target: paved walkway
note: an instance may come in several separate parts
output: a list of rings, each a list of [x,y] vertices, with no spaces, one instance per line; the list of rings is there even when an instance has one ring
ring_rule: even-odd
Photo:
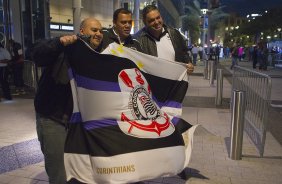
[[[243,156],[242,160],[236,161],[229,159],[230,143],[230,130],[231,114],[229,108],[229,100],[231,93],[231,86],[228,80],[228,69],[230,65],[230,61],[225,61],[221,64],[226,69],[223,94],[224,100],[223,106],[217,108],[214,104],[214,99],[216,92],[216,87],[210,87],[209,82],[202,77],[203,67],[200,62],[195,69],[194,74],[189,78],[190,82],[189,88],[184,103],[183,114],[183,118],[187,120],[192,124],[199,124],[202,126],[195,132],[194,145],[190,166],[186,170],[187,179],[185,180],[177,176],[146,181],[147,184],[158,184],[162,183],[173,184],[256,184],[281,184],[282,178],[282,148],[277,139],[268,131],[266,141],[265,156],[259,159],[257,150],[246,135],[244,135],[243,144]],[[45,172],[43,159],[36,136],[36,131],[32,99],[15,98],[12,102],[0,102],[0,184],[8,183],[13,184],[39,184],[48,183],[47,177]],[[271,98],[279,104],[282,99],[278,89],[273,91]],[[273,72],[276,77],[280,75],[282,70]],[[244,63],[248,67],[250,64]]]

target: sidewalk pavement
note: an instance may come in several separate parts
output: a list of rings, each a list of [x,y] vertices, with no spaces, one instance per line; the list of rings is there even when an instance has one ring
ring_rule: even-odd
[[[184,101],[183,114],[183,118],[192,124],[201,124],[200,128],[196,130],[194,138],[194,147],[192,153],[192,158],[189,167],[185,170],[187,178],[186,180],[182,179],[178,176],[154,179],[156,180],[145,181],[146,184],[158,184],[162,183],[173,184],[271,184],[278,184],[282,182],[282,147],[274,137],[268,131],[266,140],[265,155],[262,159],[258,156],[258,152],[245,133],[243,141],[243,155],[242,160],[232,160],[229,158],[230,142],[231,113],[229,109],[229,101],[231,93],[231,85],[229,82],[230,75],[228,72],[231,61],[222,61],[222,66],[227,72],[223,84],[223,105],[219,107],[214,106],[216,91],[216,86],[210,86],[209,81],[203,78],[203,64],[199,63],[195,68],[194,74],[189,77],[189,88]],[[15,99],[13,103],[6,104],[0,103],[0,155],[0,172],[0,183],[22,184],[26,183],[33,184],[41,184],[48,183],[47,175],[44,170],[44,164],[42,155],[33,154],[40,152],[39,144],[36,139],[35,122],[32,99]],[[4,161],[8,164],[7,161],[11,156],[4,151],[11,147],[17,159],[18,169],[12,170],[8,172],[1,170],[1,166]],[[24,143],[29,143],[32,142],[32,150],[19,149],[19,147],[29,145]],[[27,159],[22,159],[23,155],[37,158],[27,162]],[[275,100],[280,101],[280,97],[275,96]]]

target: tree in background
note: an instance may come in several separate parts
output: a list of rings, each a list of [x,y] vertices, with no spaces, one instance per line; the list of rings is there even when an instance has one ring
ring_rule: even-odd
[[[282,7],[278,7],[267,11],[267,13],[265,12],[260,16],[253,19],[248,22],[248,21],[243,22],[238,30],[233,30],[232,32],[232,36],[226,37],[225,40],[226,43],[232,39],[235,42],[239,43],[242,45],[251,45],[256,44],[259,42],[267,42],[273,40],[281,40],[282,38],[281,32],[278,31],[278,28],[282,28],[282,17],[281,10],[282,12]]]
[[[185,7],[186,11],[186,14],[182,16],[183,22],[183,30],[189,30],[190,35],[191,39],[191,43],[197,43],[198,39],[200,38],[200,34],[201,28],[200,28],[202,12],[201,11],[201,4],[207,3],[207,0],[191,0],[186,3]],[[210,6],[214,9],[212,9],[208,11],[209,21],[209,28],[210,38],[214,39],[214,31],[220,27],[222,20],[223,20],[230,15],[226,13],[223,10],[224,6]]]
[[[185,4],[186,14],[182,16],[181,17],[183,21],[183,30],[187,30],[189,31],[189,35],[191,39],[191,42],[192,44],[197,43],[198,40],[200,36],[200,27],[199,27],[201,19],[201,11],[200,4],[198,0],[194,0],[192,1],[188,1],[186,5]]]

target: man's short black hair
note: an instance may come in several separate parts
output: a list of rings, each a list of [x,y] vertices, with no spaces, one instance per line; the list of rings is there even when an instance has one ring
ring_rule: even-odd
[[[159,11],[159,9],[154,5],[149,5],[145,7],[142,11],[142,16],[144,24],[145,24],[146,15],[152,11],[155,10]]]
[[[132,12],[131,12],[128,10],[124,8],[120,8],[116,10],[115,9],[113,16],[113,22],[116,22],[118,18],[118,15],[121,14],[131,14],[132,16]]]

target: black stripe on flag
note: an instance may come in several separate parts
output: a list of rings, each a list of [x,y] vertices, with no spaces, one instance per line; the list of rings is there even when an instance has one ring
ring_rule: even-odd
[[[117,76],[121,70],[125,69],[134,68],[138,68],[135,63],[128,59],[115,56],[96,53],[93,51],[87,48],[83,42],[78,41],[69,48],[68,47],[67,53],[72,70],[77,74],[86,77],[100,80],[102,81],[117,82],[118,78]]]
[[[186,94],[186,92],[188,88],[188,82],[186,81],[177,81],[163,78],[153,75],[152,75],[142,72],[149,84],[150,84],[154,97],[156,97],[159,102],[165,102],[166,100],[180,102],[181,104]]]
[[[65,149],[65,153],[73,153],[86,154],[88,148],[88,154],[92,156],[103,156],[105,157],[134,152],[147,150],[161,148],[176,146],[183,146],[184,142],[182,137],[179,131],[174,131],[174,133],[169,136],[161,138],[153,139],[139,138],[131,136],[125,134],[120,130],[118,126],[110,126],[104,128],[100,128],[89,130],[81,129],[81,123],[70,124],[70,130],[73,131],[68,133],[73,135],[68,137],[66,145],[68,145]],[[83,135],[81,135],[80,131],[84,131]],[[88,141],[85,142],[84,135]]]

